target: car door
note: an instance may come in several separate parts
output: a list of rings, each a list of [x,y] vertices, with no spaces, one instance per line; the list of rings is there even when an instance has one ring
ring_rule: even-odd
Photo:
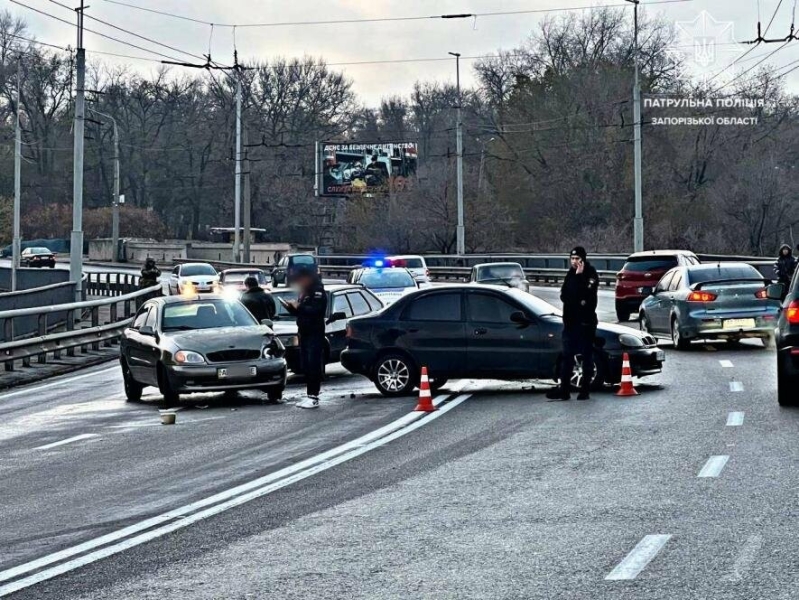
[[[335,363],[339,360],[341,352],[346,345],[346,328],[347,320],[354,315],[353,310],[345,292],[334,292],[332,296],[330,315],[341,312],[347,318],[335,321],[327,325],[327,337],[330,348],[330,360]]]
[[[141,329],[146,326],[155,327],[157,308],[154,304],[144,305],[137,315],[132,326],[128,331],[128,348],[127,359],[129,367],[135,379],[140,382],[151,385],[157,385],[156,372],[157,361],[160,356],[160,351],[155,337],[141,333]]]
[[[416,296],[404,307],[398,325],[395,342],[399,347],[408,351],[420,367],[426,366],[432,376],[451,377],[467,375],[468,371],[466,364],[467,344],[462,295],[459,290],[438,290],[432,292]]]
[[[518,312],[525,312],[521,306],[514,304],[512,300],[492,291],[471,291],[466,293],[467,317],[466,325],[467,341],[467,367],[469,372],[485,377],[500,377],[528,375],[539,370],[540,350],[536,345],[538,325],[534,322],[525,325],[511,321],[511,315]]]
[[[667,331],[671,305],[670,300],[667,295],[669,286],[676,272],[676,268],[666,273],[656,285],[653,292],[652,298],[647,304],[646,312],[652,332],[662,333]]]

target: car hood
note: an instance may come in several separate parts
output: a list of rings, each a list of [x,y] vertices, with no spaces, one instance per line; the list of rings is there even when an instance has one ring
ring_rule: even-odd
[[[164,338],[170,341],[179,349],[191,350],[203,353],[227,349],[231,347],[238,349],[261,349],[265,339],[272,337],[273,331],[267,326],[255,326],[202,329],[180,332],[164,332]]]

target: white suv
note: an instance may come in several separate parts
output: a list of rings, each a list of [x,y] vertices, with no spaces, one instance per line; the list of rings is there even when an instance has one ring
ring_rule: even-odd
[[[405,268],[411,273],[418,284],[429,284],[431,280],[429,270],[426,264],[424,257],[417,255],[405,255],[401,256],[395,256],[387,257],[387,260],[391,266]]]

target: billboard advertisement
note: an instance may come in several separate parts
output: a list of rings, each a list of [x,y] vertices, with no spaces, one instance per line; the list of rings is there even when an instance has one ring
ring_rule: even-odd
[[[418,145],[414,142],[347,143],[327,142],[320,142],[318,146],[317,167],[318,178],[317,189],[319,196],[351,196],[355,195],[372,196],[385,195],[393,191],[400,191],[409,187],[416,174],[418,158]]]

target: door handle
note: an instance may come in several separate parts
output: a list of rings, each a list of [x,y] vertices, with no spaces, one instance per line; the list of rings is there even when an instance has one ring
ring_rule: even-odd
[[[477,335],[484,335],[488,333],[488,330],[485,328],[477,328],[474,330],[474,334]]]

